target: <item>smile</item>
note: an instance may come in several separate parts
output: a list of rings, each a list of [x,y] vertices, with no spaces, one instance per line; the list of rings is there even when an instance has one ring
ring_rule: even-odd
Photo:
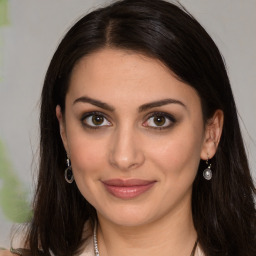
[[[142,194],[151,189],[156,182],[157,181],[150,181],[135,179],[125,180],[117,179],[113,179],[111,180],[102,181],[102,182],[107,191],[112,195],[118,198],[123,199],[131,199],[137,197]]]

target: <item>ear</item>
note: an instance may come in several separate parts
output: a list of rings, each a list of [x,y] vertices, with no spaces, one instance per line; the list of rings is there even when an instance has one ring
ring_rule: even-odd
[[[68,155],[69,155],[69,153],[67,141],[66,131],[64,118],[62,113],[61,108],[58,104],[56,107],[56,116],[58,120],[59,124],[60,134],[64,147]]]
[[[213,116],[213,117],[208,120],[205,129],[205,136],[202,148],[201,155],[201,159],[205,160],[210,159],[215,155],[221,137],[223,126],[224,118],[224,114],[222,110],[216,110],[216,111]]]

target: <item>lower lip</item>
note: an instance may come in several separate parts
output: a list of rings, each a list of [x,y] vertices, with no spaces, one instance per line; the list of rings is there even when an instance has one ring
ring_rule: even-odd
[[[142,194],[149,190],[155,183],[156,182],[154,182],[147,184],[143,185],[129,186],[119,186],[108,185],[104,183],[103,183],[108,192],[114,196],[118,198],[125,199],[131,199],[137,197]]]

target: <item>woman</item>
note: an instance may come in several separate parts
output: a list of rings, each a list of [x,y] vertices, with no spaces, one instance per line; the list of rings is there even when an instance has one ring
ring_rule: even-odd
[[[41,118],[40,170],[34,206],[34,216],[28,228],[23,249],[11,249],[12,253],[26,255],[121,255],[231,255],[256,256],[255,239],[255,210],[253,198],[255,191],[249,170],[236,112],[236,108],[223,60],[215,44],[198,22],[185,10],[164,1],[124,0],[88,14],[74,25],[63,39],[55,53],[47,72],[42,93]]]

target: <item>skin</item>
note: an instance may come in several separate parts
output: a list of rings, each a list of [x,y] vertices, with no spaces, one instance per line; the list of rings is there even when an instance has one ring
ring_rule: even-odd
[[[11,256],[16,254],[13,254],[6,250],[1,251],[0,249],[0,256]]]
[[[172,72],[159,61],[134,52],[122,50],[105,48],[83,58],[74,67],[71,77],[70,86],[66,96],[65,114],[58,105],[56,113],[60,126],[60,132],[64,146],[71,161],[73,174],[78,187],[83,196],[94,206],[97,211],[99,223],[98,230],[98,238],[100,254],[113,256],[118,255],[189,255],[197,237],[192,218],[191,203],[192,185],[196,175],[200,159],[210,158],[215,154],[221,134],[223,119],[222,111],[217,111],[209,122],[204,125],[200,100],[196,91],[188,85],[176,79]],[[132,199],[121,199],[110,194],[101,181],[117,178],[122,180],[137,179],[155,182],[148,191]],[[144,106],[154,102],[162,101],[168,99],[173,101],[159,106]],[[96,112],[102,123],[93,123],[91,111]],[[105,103],[105,105],[95,106],[95,100]],[[106,104],[111,107],[105,110]],[[156,122],[155,116],[161,119]]]

